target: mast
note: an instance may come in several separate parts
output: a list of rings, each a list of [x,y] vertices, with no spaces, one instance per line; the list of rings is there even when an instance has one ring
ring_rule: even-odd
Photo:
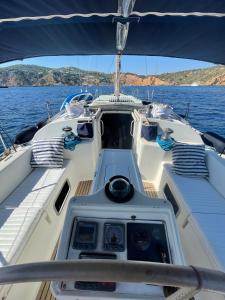
[[[121,56],[123,55],[119,52],[116,56],[115,65],[116,63],[115,68],[116,68],[115,73],[115,77],[114,90],[114,94],[117,98],[118,99],[120,95],[120,79],[121,63]]]
[[[117,98],[117,100],[119,100],[120,92],[120,81],[121,61],[122,51],[125,49],[126,45],[129,28],[130,21],[129,17],[132,13],[135,3],[136,0],[118,0],[118,13],[122,16],[117,18],[116,42],[116,46],[118,53],[116,56],[116,65],[115,78],[115,82],[114,93]]]

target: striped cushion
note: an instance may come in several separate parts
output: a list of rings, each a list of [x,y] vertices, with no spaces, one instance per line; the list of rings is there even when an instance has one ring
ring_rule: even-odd
[[[177,175],[183,175],[193,177],[207,177],[208,175],[208,171],[206,166],[205,157],[205,146],[203,145],[198,145],[179,143],[175,143],[172,151],[173,169]]]
[[[35,168],[39,167],[54,168],[59,168],[63,166],[63,157],[64,143],[64,139],[62,138],[52,138],[50,139],[34,141],[32,147],[32,149],[31,166]]]

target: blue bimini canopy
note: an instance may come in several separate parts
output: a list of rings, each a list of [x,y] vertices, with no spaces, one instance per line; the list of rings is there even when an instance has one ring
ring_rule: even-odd
[[[13,60],[39,56],[56,55],[101,55],[116,54],[119,50],[122,54],[165,56],[195,59],[216,63],[225,64],[225,0],[112,0],[12,0],[0,0],[0,63]]]

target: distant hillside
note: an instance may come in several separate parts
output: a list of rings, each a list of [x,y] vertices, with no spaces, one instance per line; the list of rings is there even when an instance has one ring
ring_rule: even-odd
[[[170,85],[168,84],[170,83],[165,80],[163,80],[155,76],[143,76],[130,73],[122,73],[121,76],[120,81],[121,79],[121,84],[126,85],[136,85],[140,86],[155,85]]]
[[[52,68],[42,67],[34,65],[15,65],[10,67],[0,68],[0,86],[38,86],[61,85],[108,85],[113,83],[114,74],[110,74],[83,70],[73,67],[59,68]],[[135,74],[126,73],[121,76],[121,80],[123,84],[128,85],[164,85],[168,83],[154,76],[139,76]]]
[[[110,74],[92,71],[86,71],[74,67],[54,68],[43,67],[34,65],[16,65],[8,67],[0,68],[0,86],[40,86],[63,85],[109,85],[113,83],[114,79],[114,74]],[[194,84],[201,85],[225,85],[225,66],[219,66],[215,67],[171,73],[167,73],[156,76],[148,76],[126,73],[121,74],[121,83],[125,85],[190,85]]]
[[[225,66],[216,66],[218,67],[213,67],[202,69],[197,69],[193,70],[185,71],[170,73],[166,73],[158,76],[161,80],[169,82],[170,84],[181,85],[190,85],[194,83],[201,85],[225,85]]]
[[[62,68],[52,68],[42,67],[34,65],[15,65],[8,67],[4,68],[0,68],[0,87],[5,85],[10,86],[38,86],[61,85],[84,85],[88,84],[92,85],[99,84],[111,84],[111,74],[105,74],[97,72],[93,72],[85,71],[72,67]]]

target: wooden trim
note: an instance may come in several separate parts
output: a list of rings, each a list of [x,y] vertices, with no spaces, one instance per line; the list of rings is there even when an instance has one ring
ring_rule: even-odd
[[[75,196],[79,196],[88,195],[90,191],[92,182],[92,180],[89,180],[85,181],[80,181],[76,190],[75,195]]]
[[[158,196],[157,192],[153,183],[148,181],[143,181],[144,190],[147,196],[151,198],[158,198]]]
[[[42,283],[37,296],[36,299],[37,300],[56,300],[56,299],[52,294],[50,288],[50,283],[52,282],[44,282]]]

